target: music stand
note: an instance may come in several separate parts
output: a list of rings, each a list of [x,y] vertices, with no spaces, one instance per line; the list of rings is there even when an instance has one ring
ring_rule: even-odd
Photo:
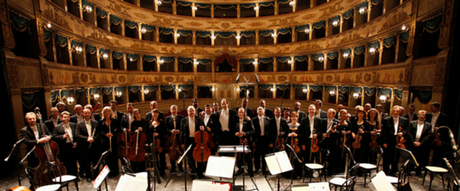
[[[224,152],[231,153],[243,153],[243,170],[249,173],[249,168],[248,170],[246,166],[244,166],[244,161],[246,160],[245,156],[246,152],[250,153],[251,151],[249,147],[243,139],[243,145],[225,145],[219,146],[219,153],[226,153]],[[235,181],[238,176],[238,174],[234,173],[236,174],[233,178],[233,186],[234,184],[233,190],[237,190],[235,189],[242,190],[246,190],[245,187],[245,178],[244,174],[245,174],[243,171],[242,176],[243,180],[243,185],[235,185]],[[254,189],[259,190],[253,178],[254,177],[250,177],[252,181],[256,188]]]
[[[402,158],[406,160],[405,161],[404,163],[409,162],[406,168],[410,176],[410,164],[412,164],[416,166],[417,168],[419,165],[419,164],[416,159],[412,152],[406,149],[401,149],[403,148],[396,147],[397,150]],[[402,181],[406,182],[406,178],[408,183],[409,182],[409,178],[406,177],[408,177],[407,175],[402,177],[404,177],[404,180]],[[404,174],[404,171],[403,172]]]
[[[278,190],[280,190],[280,178],[281,173],[287,172],[293,170],[293,168],[288,157],[287,156],[286,151],[279,151],[279,152],[267,154],[265,158],[265,160],[270,171],[272,175],[277,175],[277,182]],[[270,182],[268,180],[267,183],[269,183]]]
[[[302,163],[301,159],[299,158],[295,152],[295,150],[288,144],[285,145],[290,149],[290,153],[289,158],[291,162],[294,158],[294,157],[300,162],[298,163]],[[287,190],[289,187],[292,191],[293,181],[293,176],[294,170],[291,170],[291,172],[290,179],[291,179],[290,183],[286,188],[285,190]]]
[[[191,143],[187,149],[186,149],[182,155],[177,161],[176,163],[179,164],[185,157],[184,166],[184,173],[183,171],[184,177],[184,190],[187,191],[187,161],[189,162],[189,166],[193,169],[192,170],[196,171],[190,161],[188,161],[189,159],[187,155],[187,154],[191,149],[192,145]],[[166,183],[165,188],[167,187],[173,175],[175,175],[175,173],[173,173],[169,178],[167,182]],[[191,173],[189,174],[193,175],[195,174]],[[180,174],[182,173],[177,173]]]
[[[16,156],[16,158],[19,162],[20,157],[20,155],[16,150],[17,146],[26,139],[24,138],[22,138],[22,139],[16,142],[13,146],[12,151],[11,149],[10,153],[7,158],[4,159],[5,162],[8,162],[11,156]],[[18,163],[16,166],[17,177],[19,186],[21,186],[21,178],[19,172],[19,167],[20,163]]]
[[[96,170],[100,168],[100,166],[105,166],[106,164],[105,160],[108,155],[108,153],[111,151],[109,150],[106,151],[102,153],[100,158],[99,158],[98,162],[93,168],[93,170]],[[106,189],[106,191],[108,191],[107,180],[106,181],[106,176],[104,176],[104,182]],[[101,190],[101,185],[99,185],[97,190]]]

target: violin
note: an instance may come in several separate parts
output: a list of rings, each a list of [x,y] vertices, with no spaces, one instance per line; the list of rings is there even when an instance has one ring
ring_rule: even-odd
[[[171,145],[169,149],[169,156],[171,160],[178,160],[181,155],[182,155],[183,151],[180,146],[180,139],[176,133],[172,133],[170,137]],[[174,130],[176,130],[175,128]]]
[[[140,162],[144,161],[145,157],[145,153],[146,153],[145,149],[143,145],[144,145],[146,141],[146,137],[145,133],[141,132],[137,132],[132,135],[131,136],[131,140],[135,140],[135,144],[133,144],[133,147],[129,150],[129,154],[130,160],[136,162]]]
[[[400,136],[402,137],[398,136],[396,139],[396,147],[398,147],[404,149],[406,148],[404,144],[406,141],[404,138],[405,137]],[[402,127],[399,127],[399,129],[398,133],[400,133],[402,131]]]
[[[202,130],[194,133],[194,138],[196,145],[193,152],[193,157],[195,161],[200,162],[206,162],[211,154],[211,152],[207,145],[208,139],[209,141],[209,137],[208,133]]]
[[[361,147],[361,143],[362,137],[361,133],[359,133],[359,130],[363,129],[362,124],[359,129],[357,134],[356,135],[355,140],[352,144],[352,147],[356,149],[359,149]]]
[[[275,148],[278,150],[284,150],[285,148],[284,143],[285,139],[282,137],[278,137],[276,143]]]
[[[436,132],[439,130],[436,130],[432,135],[434,138],[432,142],[432,144],[434,144],[436,146],[440,146],[441,144],[441,142],[439,138],[440,137],[440,133]]]
[[[299,143],[298,139],[294,137],[291,137],[291,145],[293,149],[296,152],[294,153],[299,153],[300,151],[300,149],[298,145]],[[292,132],[294,132],[298,129],[296,128],[291,128],[293,127],[290,128]]]
[[[58,176],[65,175],[66,173],[66,169],[64,165],[60,163],[57,157],[59,151],[59,147],[57,143],[51,140],[47,142],[42,144],[38,144],[34,152],[36,157],[39,159],[39,164],[36,168],[36,173],[39,175],[34,176],[37,182],[39,181],[41,185],[47,185],[52,183],[52,179]],[[46,127],[43,122],[42,115],[41,116],[38,106],[35,110],[36,115],[40,122],[40,126],[37,128],[41,128],[41,133],[42,131],[43,136],[47,136],[45,133],[45,129]],[[55,164],[51,166],[51,172],[49,169],[49,163]],[[54,170],[58,170],[58,174],[54,173]],[[40,179],[37,178],[40,177]]]
[[[377,141],[379,135],[377,133],[375,134],[371,134],[371,142],[369,144],[370,147],[373,148],[379,148],[380,146]]]
[[[163,148],[161,147],[161,143],[160,139],[154,136],[152,137],[154,137],[153,144],[154,151],[157,153],[161,153],[163,152]],[[154,125],[154,133],[156,133],[158,125],[156,128]]]
[[[326,133],[327,137],[330,137],[331,133],[332,135],[332,130],[335,130],[341,125],[339,124],[343,124],[341,123],[346,119],[341,119],[341,121],[331,128],[331,130],[330,130]]]
[[[311,153],[317,153],[319,151],[318,142],[318,138],[316,137],[314,138],[312,138],[311,143],[311,147],[310,149]],[[315,129],[313,133],[314,135],[315,133]]]

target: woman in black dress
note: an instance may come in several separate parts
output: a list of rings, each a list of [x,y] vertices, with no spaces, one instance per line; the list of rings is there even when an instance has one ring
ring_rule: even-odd
[[[105,107],[104,107],[101,113],[102,113],[102,118],[99,122],[99,125],[101,128],[103,147],[103,152],[109,150],[109,153],[106,159],[106,163],[110,170],[109,174],[108,175],[109,177],[113,177],[118,176],[119,172],[118,160],[117,137],[118,136],[115,136],[119,129],[119,127],[117,123],[117,120],[113,118],[113,112],[111,108],[107,106]]]

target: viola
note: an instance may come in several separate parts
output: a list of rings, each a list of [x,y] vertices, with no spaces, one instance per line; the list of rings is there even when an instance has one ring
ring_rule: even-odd
[[[299,153],[300,151],[300,149],[298,145],[299,143],[298,139],[293,136],[292,138],[291,136],[291,145],[295,153]],[[293,133],[294,132],[297,130],[297,127],[290,127],[290,129]]]
[[[39,164],[36,168],[36,173],[39,175],[33,176],[37,179],[35,180],[40,182],[40,185],[47,185],[52,183],[52,179],[58,176],[66,174],[66,169],[64,165],[60,163],[57,157],[59,151],[59,147],[57,143],[51,140],[42,144],[38,144],[34,152],[36,157],[39,159]],[[43,122],[42,117],[39,111],[40,109],[37,107],[35,110],[37,118],[40,122],[40,127],[44,137],[46,132],[44,128],[46,127]],[[51,172],[49,169],[49,163],[55,164],[51,168]],[[55,170],[59,171],[56,175]],[[40,179],[37,178],[40,177]]]
[[[318,143],[318,139],[319,138],[316,137],[312,138],[311,143],[310,152],[313,153],[317,153],[319,150]],[[315,130],[314,129],[313,134],[315,134]]]
[[[370,147],[373,148],[379,148],[380,146],[377,141],[378,137],[378,136],[377,134],[373,134],[373,136],[371,133],[371,142],[369,144]]]
[[[404,138],[404,137],[401,136],[400,138],[399,135],[396,139],[396,147],[404,149],[406,148],[404,144],[406,141]],[[399,129],[398,133],[402,131],[402,127],[399,127]]]
[[[432,135],[434,139],[433,138],[432,144],[436,146],[440,146],[441,144],[441,142],[439,138],[440,137],[440,133],[436,132],[439,130],[436,130]]]
[[[276,143],[275,148],[278,150],[284,150],[285,148],[284,143],[285,139],[282,137],[278,137]]]
[[[145,157],[145,153],[146,153],[145,149],[143,145],[144,145],[146,141],[146,137],[145,133],[141,132],[137,132],[131,135],[131,140],[133,140],[136,142],[132,145],[134,146],[129,150],[129,154],[130,160],[136,162],[140,162],[144,161]]]
[[[355,140],[352,144],[352,147],[356,149],[359,149],[361,147],[361,143],[362,137],[361,133],[359,133],[359,130],[363,129],[362,126],[362,124],[359,129],[357,134],[356,135]]]
[[[211,152],[207,145],[208,139],[209,141],[209,137],[208,133],[202,130],[194,133],[194,138],[196,145],[193,152],[193,157],[195,161],[200,162],[206,162],[211,154]]]

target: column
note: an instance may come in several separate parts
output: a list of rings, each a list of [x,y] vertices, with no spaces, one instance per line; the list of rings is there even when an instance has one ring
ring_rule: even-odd
[[[379,58],[378,65],[381,65],[382,61],[382,58],[384,46],[383,43],[383,39],[379,39],[379,42],[380,48],[378,48],[378,52],[379,50],[378,54]]]
[[[277,72],[278,71],[277,60],[275,56],[271,58],[273,58],[273,72]]]
[[[255,45],[259,45],[259,30],[256,30],[255,33]]]
[[[178,72],[178,58],[176,55],[174,58],[174,71],[177,72]]]

